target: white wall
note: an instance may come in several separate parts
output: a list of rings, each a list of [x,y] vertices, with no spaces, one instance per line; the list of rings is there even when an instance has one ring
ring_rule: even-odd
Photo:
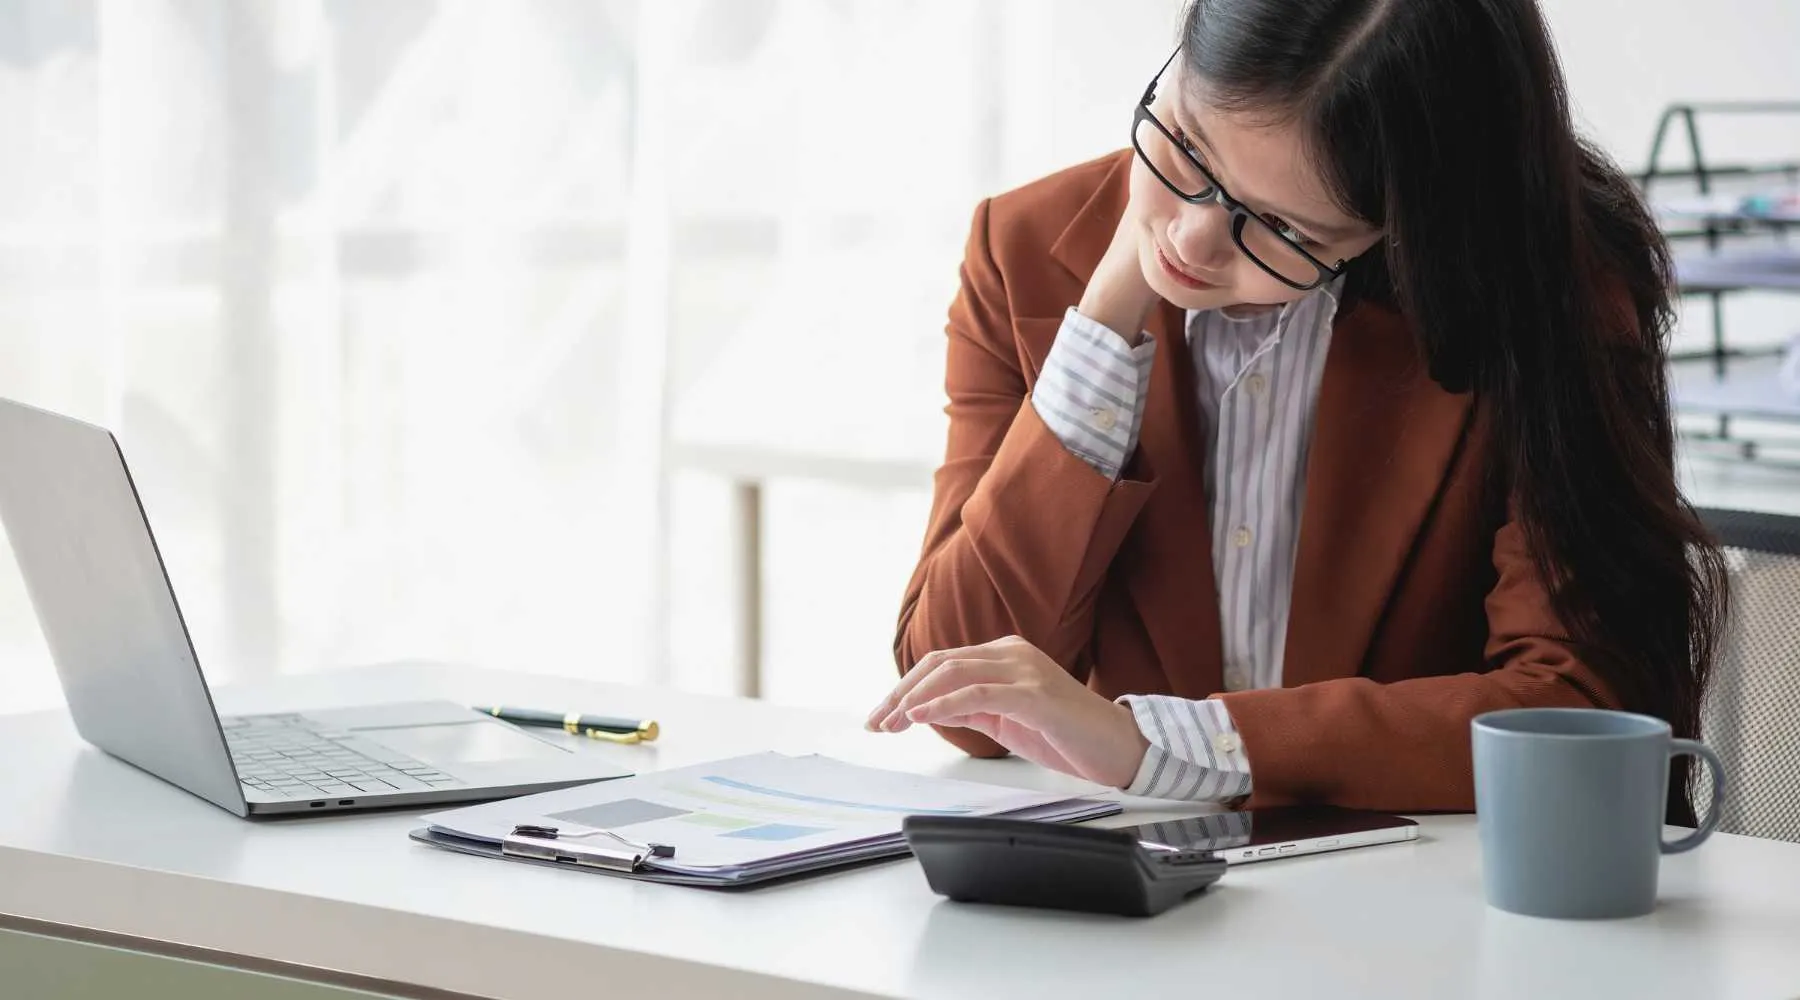
[[[1780,0],[1541,0],[1559,48],[1577,112],[1584,128],[1632,170],[1643,166],[1657,117],[1664,106],[1675,101],[1779,99],[1800,102],[1800,2]],[[1717,153],[1800,158],[1800,118],[1717,122]],[[1715,122],[1706,121],[1702,138],[1713,134]]]

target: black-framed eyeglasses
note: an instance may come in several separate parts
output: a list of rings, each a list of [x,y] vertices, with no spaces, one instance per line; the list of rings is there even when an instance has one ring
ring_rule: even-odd
[[[1200,206],[1215,202],[1229,213],[1230,232],[1238,249],[1271,276],[1296,290],[1311,290],[1341,274],[1347,261],[1340,259],[1334,266],[1324,263],[1247,206],[1230,196],[1195,154],[1190,144],[1177,137],[1150,111],[1160,79],[1179,53],[1178,48],[1151,80],[1135,112],[1132,133],[1133,146],[1139,158],[1170,191],[1189,204]]]

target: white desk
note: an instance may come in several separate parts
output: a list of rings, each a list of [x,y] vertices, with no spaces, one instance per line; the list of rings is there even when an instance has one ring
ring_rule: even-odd
[[[0,914],[159,942],[372,979],[397,995],[708,997],[878,996],[1080,998],[1123,996],[1310,997],[1669,997],[1684,1000],[1800,996],[1800,846],[1728,836],[1664,863],[1661,908],[1646,919],[1585,924],[1536,920],[1490,910],[1481,901],[1477,842],[1471,817],[1426,818],[1421,842],[1235,868],[1209,893],[1151,920],[968,906],[935,897],[910,859],[739,894],[642,884],[589,873],[547,870],[436,851],[408,841],[409,813],[245,822],[84,746],[60,713],[0,717]],[[926,732],[887,737],[859,732],[858,719],[735,701],[486,672],[399,666],[286,679],[277,687],[219,694],[225,711],[433,694],[653,715],[664,724],[664,740],[648,748],[591,745],[588,749],[650,769],[760,749],[819,750],[857,761],[1024,786],[1086,788],[1018,761],[968,761]]]

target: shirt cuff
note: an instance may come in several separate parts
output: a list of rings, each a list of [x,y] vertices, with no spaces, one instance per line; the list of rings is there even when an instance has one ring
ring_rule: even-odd
[[[1155,350],[1155,340],[1146,332],[1139,344],[1130,347],[1118,333],[1086,317],[1072,306],[1066,313],[1032,393],[1032,403],[1039,416],[1067,449],[1110,478],[1117,478],[1137,444]]]
[[[1157,798],[1224,803],[1248,795],[1251,790],[1250,764],[1239,735],[1224,704],[1216,699],[1192,700],[1160,695],[1126,695],[1117,700],[1128,706],[1149,746],[1132,783],[1123,789],[1127,794]]]

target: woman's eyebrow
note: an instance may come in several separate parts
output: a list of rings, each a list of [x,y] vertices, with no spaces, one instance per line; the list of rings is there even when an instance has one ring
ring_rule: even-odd
[[[1354,230],[1340,226],[1330,226],[1308,219],[1297,213],[1285,211],[1273,206],[1262,206],[1266,211],[1279,216],[1288,222],[1297,224],[1314,235],[1330,241],[1345,238],[1353,234]],[[1174,114],[1177,126],[1186,134],[1191,144],[1196,140],[1210,152],[1206,159],[1212,162],[1218,162],[1220,158],[1211,152],[1215,148],[1197,122],[1190,119],[1185,121],[1180,109],[1175,109]]]

